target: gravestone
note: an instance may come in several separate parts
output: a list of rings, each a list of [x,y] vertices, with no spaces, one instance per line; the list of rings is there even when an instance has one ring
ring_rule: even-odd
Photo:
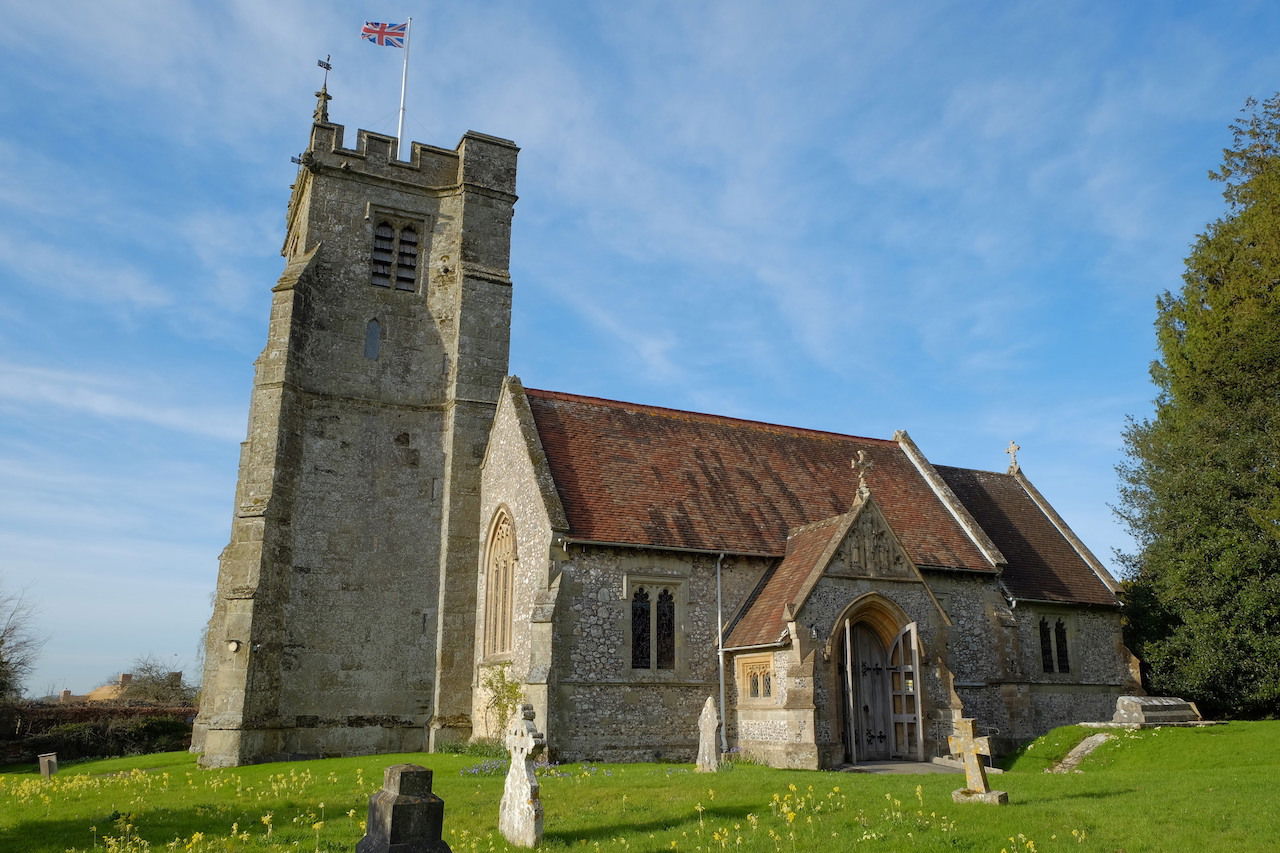
[[[699,732],[699,743],[696,766],[697,772],[716,772],[719,768],[719,752],[716,742],[716,735],[719,724],[719,718],[713,697],[708,696],[698,720]]]
[[[1195,704],[1176,697],[1122,696],[1117,699],[1116,709],[1112,722],[1124,724],[1152,725],[1201,722],[1202,718]]]
[[[413,764],[398,764],[386,767],[383,788],[370,797],[366,834],[356,845],[356,853],[451,853],[450,847],[442,839],[444,801],[432,792],[432,770]]]
[[[48,779],[58,771],[57,756],[56,752],[38,755],[39,767],[42,778]]]
[[[953,754],[959,755],[963,761],[966,774],[966,788],[953,791],[952,797],[955,803],[980,802],[991,804],[1008,804],[1007,792],[990,790],[981,756],[991,754],[990,750],[989,737],[975,737],[973,718],[962,718],[960,711],[953,711],[954,734],[948,737],[949,746]]]
[[[534,770],[534,761],[545,747],[545,736],[535,730],[533,705],[520,704],[508,728],[506,746],[512,756],[500,806],[499,829],[508,842],[516,846],[533,847],[540,842],[543,832],[543,813],[538,782]]]

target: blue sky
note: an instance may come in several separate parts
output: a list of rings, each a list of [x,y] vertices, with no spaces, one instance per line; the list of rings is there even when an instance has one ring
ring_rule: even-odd
[[[1004,470],[1009,439],[1020,442],[1023,469],[1107,564],[1129,541],[1112,515],[1124,417],[1150,412],[1154,297],[1177,285],[1189,243],[1222,209],[1219,187],[1207,180],[1243,100],[1280,89],[1280,25],[1271,3],[955,2],[436,2],[21,2],[4,0],[0,49],[0,589],[24,591],[48,640],[28,690],[89,689],[148,653],[191,672],[229,525],[239,440],[243,439],[252,363],[264,340],[270,289],[279,273],[284,208],[321,77],[315,59],[333,55],[331,118],[348,126],[395,132],[401,52],[358,40],[362,21],[415,19],[407,130],[411,138],[451,148],[467,128],[513,139],[522,146],[513,248],[514,308],[511,367],[528,385],[883,438],[905,428],[935,463]]]

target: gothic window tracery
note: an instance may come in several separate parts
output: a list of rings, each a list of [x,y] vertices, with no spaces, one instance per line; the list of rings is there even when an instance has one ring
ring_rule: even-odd
[[[486,553],[485,650],[486,656],[511,652],[512,628],[512,607],[515,571],[517,563],[515,532],[511,519],[505,512],[501,512],[493,526]]]
[[[646,584],[633,587],[630,600],[631,644],[631,669],[671,670],[676,668],[676,600],[674,586],[667,584]]]

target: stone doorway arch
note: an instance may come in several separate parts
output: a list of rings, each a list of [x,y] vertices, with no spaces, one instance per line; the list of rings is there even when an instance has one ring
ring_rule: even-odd
[[[886,760],[923,760],[923,732],[921,721],[920,646],[917,626],[898,605],[877,593],[869,593],[855,599],[835,621],[829,644],[837,686],[832,695],[839,697],[838,712],[831,716],[838,729],[845,763]]]

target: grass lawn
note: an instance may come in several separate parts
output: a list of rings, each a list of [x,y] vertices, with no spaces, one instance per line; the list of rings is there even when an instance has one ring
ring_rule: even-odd
[[[1270,851],[1280,849],[1280,722],[1241,722],[1219,727],[1118,732],[1069,776],[1042,772],[1089,731],[1073,727],[1054,731],[1014,758],[1006,774],[992,777],[993,785],[1010,793],[1008,807],[951,803],[950,791],[963,785],[962,775],[897,776],[773,770],[741,763],[719,774],[695,774],[688,765],[569,765],[550,769],[542,779],[547,847],[622,850],[791,850],[1049,851]],[[385,765],[410,761],[434,768],[435,791],[446,801],[445,838],[456,852],[510,849],[496,831],[496,813],[504,779],[499,763],[468,756],[413,754],[273,764],[213,771],[199,770],[187,753],[172,753],[67,765],[47,783],[30,767],[0,769],[0,851],[160,850],[207,851],[350,851],[362,835],[369,794],[379,787]]]

